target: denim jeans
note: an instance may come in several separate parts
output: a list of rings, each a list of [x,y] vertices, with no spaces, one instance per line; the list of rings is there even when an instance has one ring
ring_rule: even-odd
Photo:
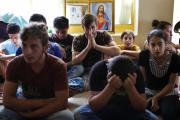
[[[84,73],[84,69],[83,65],[75,65],[71,66],[68,70],[67,75],[68,75],[68,79],[73,79],[71,78],[79,77]]]
[[[74,119],[77,120],[102,120],[99,116],[98,118],[98,113],[93,112],[90,107],[89,105],[83,105],[85,106],[80,106],[80,107],[74,110]],[[142,118],[138,116],[133,116],[136,114],[132,115],[131,113],[126,113],[128,114],[126,119],[125,117],[127,116],[123,117],[121,117],[127,120],[136,120],[134,119],[139,120],[160,120],[158,117],[151,112],[147,110],[145,110],[145,113],[142,117]],[[116,116],[113,117],[116,118]],[[117,120],[119,118],[118,116]],[[107,112],[106,114],[108,114]],[[120,113],[119,115],[121,115]]]
[[[18,113],[6,108],[5,108],[1,110],[0,113],[0,120],[74,120],[73,114],[70,110],[66,109],[66,110],[59,111],[50,115],[46,117],[39,118],[35,118],[29,119],[24,117],[19,114]]]

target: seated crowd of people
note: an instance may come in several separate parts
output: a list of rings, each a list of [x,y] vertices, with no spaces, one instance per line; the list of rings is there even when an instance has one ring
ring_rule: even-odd
[[[160,120],[159,115],[164,120],[180,120],[180,104],[178,90],[180,67],[180,58],[178,54],[179,45],[175,45],[171,40],[172,36],[172,25],[165,21],[157,21],[153,29],[149,33],[145,41],[144,50],[141,50],[139,46],[135,44],[135,34],[131,31],[123,31],[120,37],[122,43],[118,46],[107,31],[97,31],[97,20],[96,16],[89,14],[84,15],[81,22],[84,31],[81,35],[73,36],[68,33],[69,25],[69,21],[65,16],[55,17],[53,24],[55,33],[49,34],[46,19],[42,14],[33,14],[30,18],[28,24],[21,29],[17,23],[9,23],[7,26],[7,31],[9,38],[0,44],[0,75],[4,84],[3,93],[3,103],[4,107],[0,112],[0,119],[13,120],[64,120]],[[88,104],[75,109],[73,112],[68,109],[68,97],[84,91],[89,91]]]

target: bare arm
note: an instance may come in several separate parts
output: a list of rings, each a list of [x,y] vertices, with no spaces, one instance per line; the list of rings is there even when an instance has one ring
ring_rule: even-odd
[[[114,92],[115,91],[108,86],[110,85],[108,85],[103,89],[104,90],[100,92],[96,91],[90,91],[90,94],[89,103],[93,110],[96,111],[100,109],[107,104],[107,103],[113,94]]]
[[[106,54],[110,56],[115,56],[120,54],[120,49],[119,48],[114,41],[112,41],[106,46],[99,45],[95,43],[93,43],[94,45],[93,44],[94,49],[95,49],[102,52],[102,53]]]
[[[135,87],[136,75],[128,74],[128,78],[125,80],[123,85],[126,90],[128,94],[128,96],[133,107],[137,110],[141,111],[145,110],[147,104],[145,94],[140,94]]]
[[[93,110],[96,111],[97,111],[107,104],[107,103],[113,94],[116,90],[116,89],[120,88],[122,84],[120,78],[115,75],[113,75],[113,76],[109,78],[108,83],[102,91],[91,91],[90,94],[89,103]]]
[[[23,111],[27,111],[32,109],[36,109],[41,107],[46,104],[50,102],[51,100],[35,99],[25,99],[21,98],[21,99],[16,97],[16,92],[18,85],[17,83],[6,81],[4,85],[4,89],[3,102],[4,106],[8,108],[18,112]]]
[[[92,44],[90,40],[88,40],[88,44],[85,48],[85,49],[80,52],[73,50],[73,46],[72,49],[72,64],[77,64],[83,61],[87,55],[90,50],[91,50],[92,46]]]
[[[164,96],[170,92],[171,92],[171,91],[173,88],[175,84],[175,82],[178,76],[177,73],[171,73],[169,83],[157,94],[154,96],[158,98],[158,99],[163,96]],[[144,69],[145,68],[141,66],[140,69],[145,80],[146,80],[146,74]]]
[[[137,90],[133,87],[134,88],[132,88],[128,90],[127,91],[128,95],[132,105],[136,110],[141,111],[145,110],[147,104],[146,99],[146,98],[145,94],[139,94]]]
[[[4,54],[0,54],[0,60],[10,60],[14,58],[15,56],[15,54],[6,55]]]
[[[125,50],[121,50],[121,54],[124,55],[130,56],[131,57],[135,59],[135,58],[138,59],[140,51],[139,49],[139,51]]]
[[[178,77],[177,73],[171,73],[169,83],[158,93],[153,97],[156,97],[158,99],[162,97],[163,96],[164,96],[170,92],[171,92],[174,87],[175,83],[175,82]]]
[[[22,115],[29,118],[37,117],[41,117],[46,116],[50,114],[54,113],[60,110],[66,109],[67,108],[68,98],[68,89],[63,89],[65,90],[57,91],[55,92],[55,96],[54,100],[50,103],[36,110],[29,112],[23,112]]]

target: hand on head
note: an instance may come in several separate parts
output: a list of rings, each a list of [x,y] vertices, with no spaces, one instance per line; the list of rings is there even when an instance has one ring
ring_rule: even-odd
[[[135,73],[132,74],[128,73],[128,77],[123,81],[122,80],[119,76],[116,75],[111,73],[110,71],[107,76],[107,78],[108,82],[111,87],[111,88],[118,89],[121,87],[125,87],[123,88],[128,89],[132,88],[132,85],[133,87],[136,83],[137,74]]]

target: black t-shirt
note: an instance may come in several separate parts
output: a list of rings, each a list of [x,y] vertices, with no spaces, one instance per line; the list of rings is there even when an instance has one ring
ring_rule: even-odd
[[[52,34],[49,39],[50,41],[58,43],[61,47],[65,49],[66,54],[66,58],[63,58],[63,59],[66,63],[71,61],[72,59],[72,49],[71,51],[72,47],[72,43],[74,38],[72,35],[68,34],[66,38],[62,39],[60,39],[54,34]]]
[[[153,90],[161,90],[168,84],[171,72],[172,73],[177,73],[178,71],[178,55],[177,55],[173,53],[172,55],[170,64],[168,69],[166,73],[163,77],[157,77],[152,74],[149,62],[150,55],[150,51],[148,49],[143,51],[142,51],[139,56],[139,62],[140,66],[144,67],[145,68],[146,78],[147,80],[146,81],[147,87]]]
[[[107,76],[108,72],[106,71],[108,71],[106,63],[109,61],[105,60],[102,60],[104,61],[101,61],[95,64],[92,68],[90,74],[90,90],[93,91],[102,91],[105,87],[107,83]],[[124,91],[126,90],[120,89],[118,91],[114,93],[114,94],[111,98],[108,103],[108,105],[121,106],[129,106],[130,104],[130,102],[126,92]],[[136,67],[136,70],[137,78],[135,86],[137,90],[140,94],[143,94],[145,92],[144,85],[144,81],[141,73],[138,67]],[[119,69],[121,69],[120,67]]]
[[[82,62],[84,67],[87,68],[91,68],[96,62],[100,61],[103,57],[103,56],[102,52],[98,51],[94,49],[91,49],[85,58]],[[82,35],[75,37],[75,39],[73,41],[73,47],[74,51],[78,51],[79,52],[83,51],[86,47],[88,43],[88,39],[86,37],[84,33],[83,35]],[[95,40],[98,45],[100,45],[104,46],[109,44],[112,40],[111,36],[106,32],[105,31],[103,32],[97,32],[97,36],[96,36]]]

